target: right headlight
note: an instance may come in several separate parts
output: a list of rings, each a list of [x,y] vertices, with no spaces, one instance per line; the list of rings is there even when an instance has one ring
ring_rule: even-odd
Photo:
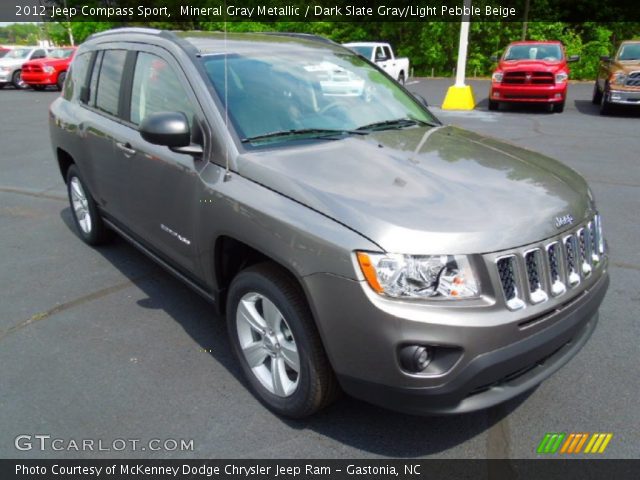
[[[612,84],[620,85],[624,84],[627,78],[626,74],[623,72],[617,72],[612,74],[610,80]]]
[[[478,297],[480,293],[480,285],[467,256],[463,255],[412,255],[360,252],[356,252],[357,260],[370,287],[378,293],[396,298],[449,299],[465,299]]]

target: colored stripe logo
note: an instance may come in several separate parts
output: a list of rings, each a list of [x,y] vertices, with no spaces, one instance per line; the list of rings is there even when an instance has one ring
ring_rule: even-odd
[[[581,453],[590,454],[603,454],[613,437],[613,433],[572,433],[571,434],[550,432],[545,434],[537,449],[537,454],[577,454]]]

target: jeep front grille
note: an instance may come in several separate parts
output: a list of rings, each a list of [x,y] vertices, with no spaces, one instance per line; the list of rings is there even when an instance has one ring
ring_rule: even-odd
[[[634,71],[628,74],[625,84],[627,86],[640,86],[640,71]]]
[[[600,236],[599,216],[595,215],[590,221],[558,238],[553,239],[540,245],[535,245],[526,250],[502,255],[495,260],[504,297],[509,309],[516,310],[524,307],[527,303],[532,304],[543,303],[551,297],[557,297],[580,284],[582,280],[590,276],[593,270],[600,262],[603,246]]]

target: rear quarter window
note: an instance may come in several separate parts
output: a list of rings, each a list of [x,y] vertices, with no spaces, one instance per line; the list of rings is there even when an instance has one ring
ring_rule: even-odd
[[[104,112],[116,116],[118,115],[118,111],[120,90],[127,52],[126,50],[106,50],[103,55],[96,86],[95,107]]]
[[[70,101],[77,101],[79,97],[81,88],[85,83],[91,58],[91,52],[87,52],[76,56],[67,73],[63,94],[63,98]]]

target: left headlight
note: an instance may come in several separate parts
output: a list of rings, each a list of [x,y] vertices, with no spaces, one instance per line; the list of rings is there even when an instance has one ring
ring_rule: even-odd
[[[568,74],[565,72],[560,72],[555,75],[555,82],[557,83],[561,83],[566,82],[568,78]]]
[[[417,255],[387,254],[363,252],[356,252],[357,260],[370,287],[378,293],[397,298],[420,298],[465,299],[478,297],[480,293],[479,282],[466,255]]]

